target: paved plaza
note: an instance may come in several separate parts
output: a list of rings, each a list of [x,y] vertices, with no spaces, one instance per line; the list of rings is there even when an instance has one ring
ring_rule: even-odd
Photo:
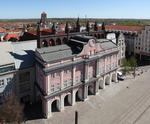
[[[124,81],[119,81],[119,83],[112,83],[111,85],[107,85],[105,89],[104,90],[100,89],[98,94],[94,96],[95,95],[91,95],[87,97],[89,98],[84,102],[78,102],[73,106],[67,106],[64,111],[60,112],[53,113],[53,116],[49,119],[43,119],[28,121],[25,123],[30,124],[74,124],[74,115],[76,110],[78,111],[79,117],[79,124],[150,124],[150,69],[147,68],[149,67],[145,67],[146,71],[142,74],[134,79],[133,76],[128,76],[126,80]]]

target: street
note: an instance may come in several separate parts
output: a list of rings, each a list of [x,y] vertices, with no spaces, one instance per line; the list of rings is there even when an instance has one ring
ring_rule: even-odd
[[[150,122],[150,69],[147,68],[149,67],[141,67],[147,71],[144,70],[144,73],[139,76],[138,76],[134,79],[132,75],[128,76],[126,80],[122,81],[119,81],[119,83],[113,83],[110,85],[106,85],[106,87],[104,90],[100,89],[98,94],[94,96],[95,95],[91,95],[87,97],[89,98],[84,102],[77,102],[76,105],[72,106],[67,106],[64,111],[54,113],[52,117],[50,119],[46,119],[34,120],[26,122],[28,124],[74,124],[75,118],[75,112],[77,109],[79,117],[79,121],[78,119],[79,124],[149,124]]]

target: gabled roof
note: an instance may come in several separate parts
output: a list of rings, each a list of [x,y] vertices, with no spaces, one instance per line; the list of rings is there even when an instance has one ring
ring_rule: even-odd
[[[102,49],[105,50],[112,49],[113,48],[117,48],[117,45],[113,42],[111,40],[105,39],[98,39],[97,42],[99,42]]]
[[[43,61],[48,63],[49,62],[55,61],[63,59],[72,57],[78,54],[82,51],[82,48],[78,46],[76,46],[69,44],[63,44],[65,45],[60,45],[51,47],[39,48],[38,47],[37,51],[40,55],[42,57]]]
[[[6,29],[5,29],[1,27],[0,28],[0,33],[6,32]]]
[[[4,39],[8,41],[12,38],[19,39],[19,34],[17,33],[9,33],[11,34],[6,34],[4,37]]]
[[[129,31],[133,31],[142,32],[140,31],[144,30],[144,26],[130,26],[116,25],[106,25],[105,27],[106,31],[107,29],[116,30]]]

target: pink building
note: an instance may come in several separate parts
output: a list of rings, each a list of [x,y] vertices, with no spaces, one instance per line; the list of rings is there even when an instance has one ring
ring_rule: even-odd
[[[113,82],[117,82],[118,54],[118,49],[116,45],[109,40],[103,39],[95,39],[94,37],[86,36],[76,36],[70,40],[68,44],[67,44],[50,47],[40,48],[36,49],[36,84],[38,92],[37,96],[40,95],[42,101],[42,105],[43,113],[47,119],[52,115],[53,111],[60,111],[64,110],[65,106],[69,104],[70,105],[74,105],[78,100],[85,101],[90,94],[95,95],[97,94],[99,89],[104,89],[105,85],[109,85]]]

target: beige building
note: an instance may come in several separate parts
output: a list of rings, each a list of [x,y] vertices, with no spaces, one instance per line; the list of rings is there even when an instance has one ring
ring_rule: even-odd
[[[123,61],[125,57],[126,48],[125,41],[125,37],[123,33],[120,33],[118,37],[117,38],[117,45],[119,50],[118,57],[118,63],[119,65],[123,64]]]
[[[138,34],[137,38],[135,38],[134,51],[135,54],[143,55],[148,56],[150,56],[150,26],[145,26],[145,28],[141,31],[142,32]]]

